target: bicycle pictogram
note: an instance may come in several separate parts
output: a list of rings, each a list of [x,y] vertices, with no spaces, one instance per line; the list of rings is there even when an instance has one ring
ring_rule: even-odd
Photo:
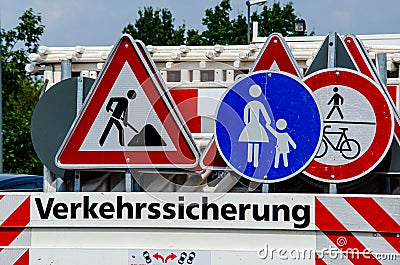
[[[328,131],[331,127],[331,125],[324,126],[323,137],[318,153],[315,157],[320,158],[324,156],[328,152],[328,148],[331,147],[335,151],[340,152],[342,156],[346,159],[355,159],[359,155],[361,150],[360,145],[355,139],[348,138],[346,133],[349,128],[345,128],[341,127],[339,131]],[[329,136],[338,136],[337,142],[331,140]]]

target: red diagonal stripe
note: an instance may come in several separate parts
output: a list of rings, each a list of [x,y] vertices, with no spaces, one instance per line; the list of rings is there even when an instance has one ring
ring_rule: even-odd
[[[347,231],[346,229],[326,207],[316,198],[315,202],[316,212],[316,226],[335,244],[337,248],[344,252],[348,259],[354,264],[381,264],[374,259],[373,255],[361,254],[358,256],[347,253],[346,251],[350,251],[356,248],[359,252],[363,252],[366,248],[362,243],[353,236],[351,232]],[[340,247],[337,243],[339,237],[345,237],[348,243]]]
[[[377,264],[382,264],[376,260],[372,254],[366,254],[371,252],[366,250],[368,249],[350,232],[346,231],[342,231],[338,232],[323,232],[332,242],[339,250],[343,251],[349,261],[350,260],[354,265]],[[343,246],[338,244],[338,238],[340,242],[343,238],[345,238],[347,242]],[[366,252],[364,254],[361,252]]]
[[[13,265],[29,265],[29,250],[26,250],[23,254]]]
[[[351,37],[352,36],[349,36],[344,39],[344,42],[349,50],[353,58],[360,70],[360,72],[366,75],[372,79],[374,80],[374,77],[367,62],[368,59],[363,57],[365,56],[361,53],[361,47],[359,48],[357,44],[357,40],[356,39]]]
[[[1,227],[26,227],[26,226],[30,221],[30,200],[29,195],[25,200],[7,219],[1,225]]]
[[[315,255],[315,264],[318,265],[327,265],[323,260],[323,259],[316,254]]]
[[[382,232],[379,234],[395,249],[400,253],[400,241],[396,234],[400,232],[400,226],[380,205],[372,198],[345,198],[348,203],[378,232]]]
[[[0,246],[7,246],[11,244],[24,230],[26,226],[30,221],[30,200],[29,195],[16,210],[1,224],[0,229]]]
[[[24,227],[0,227],[0,246],[9,246],[25,229]]]
[[[381,232],[392,232],[396,233],[400,232],[400,225],[372,198],[364,197],[362,198],[348,197],[344,199],[365,219],[376,231]]]
[[[4,196],[5,195],[0,195],[0,201]]]
[[[380,233],[380,234],[395,250],[400,253],[400,240],[398,236],[398,233]]]
[[[337,220],[335,216],[316,198],[315,201],[316,224],[316,226],[322,231],[347,231],[347,229],[339,222]]]

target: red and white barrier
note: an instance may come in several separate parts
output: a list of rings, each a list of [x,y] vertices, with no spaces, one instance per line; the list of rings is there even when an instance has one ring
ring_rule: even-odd
[[[30,224],[30,196],[22,195],[0,195],[0,265],[29,265],[29,248],[31,244],[31,229],[26,227]]]
[[[65,265],[79,265],[94,264],[98,265],[167,264],[176,264],[178,258],[187,259],[178,255],[162,262],[154,256],[167,256],[171,253],[193,253],[194,265],[208,265],[231,264],[235,265],[246,264],[398,264],[400,257],[400,196],[359,196],[283,194],[249,194],[234,194],[174,193],[34,193],[29,195],[17,194],[0,195],[0,265],[46,265],[50,264]],[[148,264],[144,255],[152,261]]]
[[[318,253],[317,264],[330,264],[340,259],[343,264],[398,264],[394,257],[400,256],[400,239],[399,235],[400,227],[400,204],[398,199],[391,199],[379,197],[330,197],[317,197],[315,203],[316,220],[317,234],[317,249],[322,250]]]
[[[206,88],[197,89],[193,88],[194,89],[172,89],[170,92],[175,103],[191,133],[213,133],[214,127],[215,113],[220,100],[226,89]]]

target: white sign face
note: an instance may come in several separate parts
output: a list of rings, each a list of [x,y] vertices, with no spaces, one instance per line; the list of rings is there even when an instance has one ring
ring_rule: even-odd
[[[97,150],[112,151],[126,150],[139,151],[149,150],[154,151],[175,151],[176,149],[158,116],[149,100],[134,74],[127,61],[122,69],[103,105],[85,139],[79,151],[93,151]],[[162,145],[151,145],[149,146],[137,144],[132,144],[132,140],[139,136],[145,126],[152,126],[155,136],[160,137]],[[130,98],[126,91],[134,91],[134,97]],[[126,119],[126,126],[124,126],[124,119]]]
[[[314,220],[314,200],[313,196],[294,195],[249,196],[244,203],[242,194],[199,194],[189,193],[185,194],[169,193],[111,193],[107,194],[93,193],[86,194],[75,193],[71,194],[51,194],[31,195],[31,227],[47,227],[50,221],[53,227],[129,227],[200,228],[220,228],[279,229],[311,230],[315,229]]]
[[[133,250],[129,250],[128,255],[128,265],[139,265],[143,264],[150,265],[173,264],[184,264],[203,265],[207,265],[211,264],[211,251],[187,250],[176,250],[154,249],[137,249]]]
[[[324,119],[324,134],[323,139],[315,160],[323,164],[336,165],[344,165],[349,163],[363,155],[373,142],[376,131],[376,119],[374,111],[371,105],[364,95],[354,89],[340,85],[333,85],[320,88],[314,92],[317,99],[320,104],[320,108]]]

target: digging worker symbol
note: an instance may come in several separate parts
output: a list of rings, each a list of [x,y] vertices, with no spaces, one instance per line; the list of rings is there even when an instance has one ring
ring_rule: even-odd
[[[342,106],[344,102],[344,98],[338,93],[338,87],[334,87],[333,90],[334,94],[329,101],[328,104],[329,105],[333,103],[333,106],[326,118],[327,119],[329,119],[331,117],[335,110],[337,111],[341,119],[345,118],[344,117],[342,112],[340,108],[341,104]]]
[[[128,125],[128,99],[133,100],[136,96],[136,92],[133,90],[129,90],[127,93],[127,98],[123,97],[115,97],[111,98],[107,104],[106,109],[107,112],[112,112],[112,114],[100,139],[99,143],[102,147],[113,125],[118,129],[119,137],[119,144],[124,147],[124,130],[121,124],[121,120],[126,128]],[[112,107],[115,102],[117,104],[113,110]]]

